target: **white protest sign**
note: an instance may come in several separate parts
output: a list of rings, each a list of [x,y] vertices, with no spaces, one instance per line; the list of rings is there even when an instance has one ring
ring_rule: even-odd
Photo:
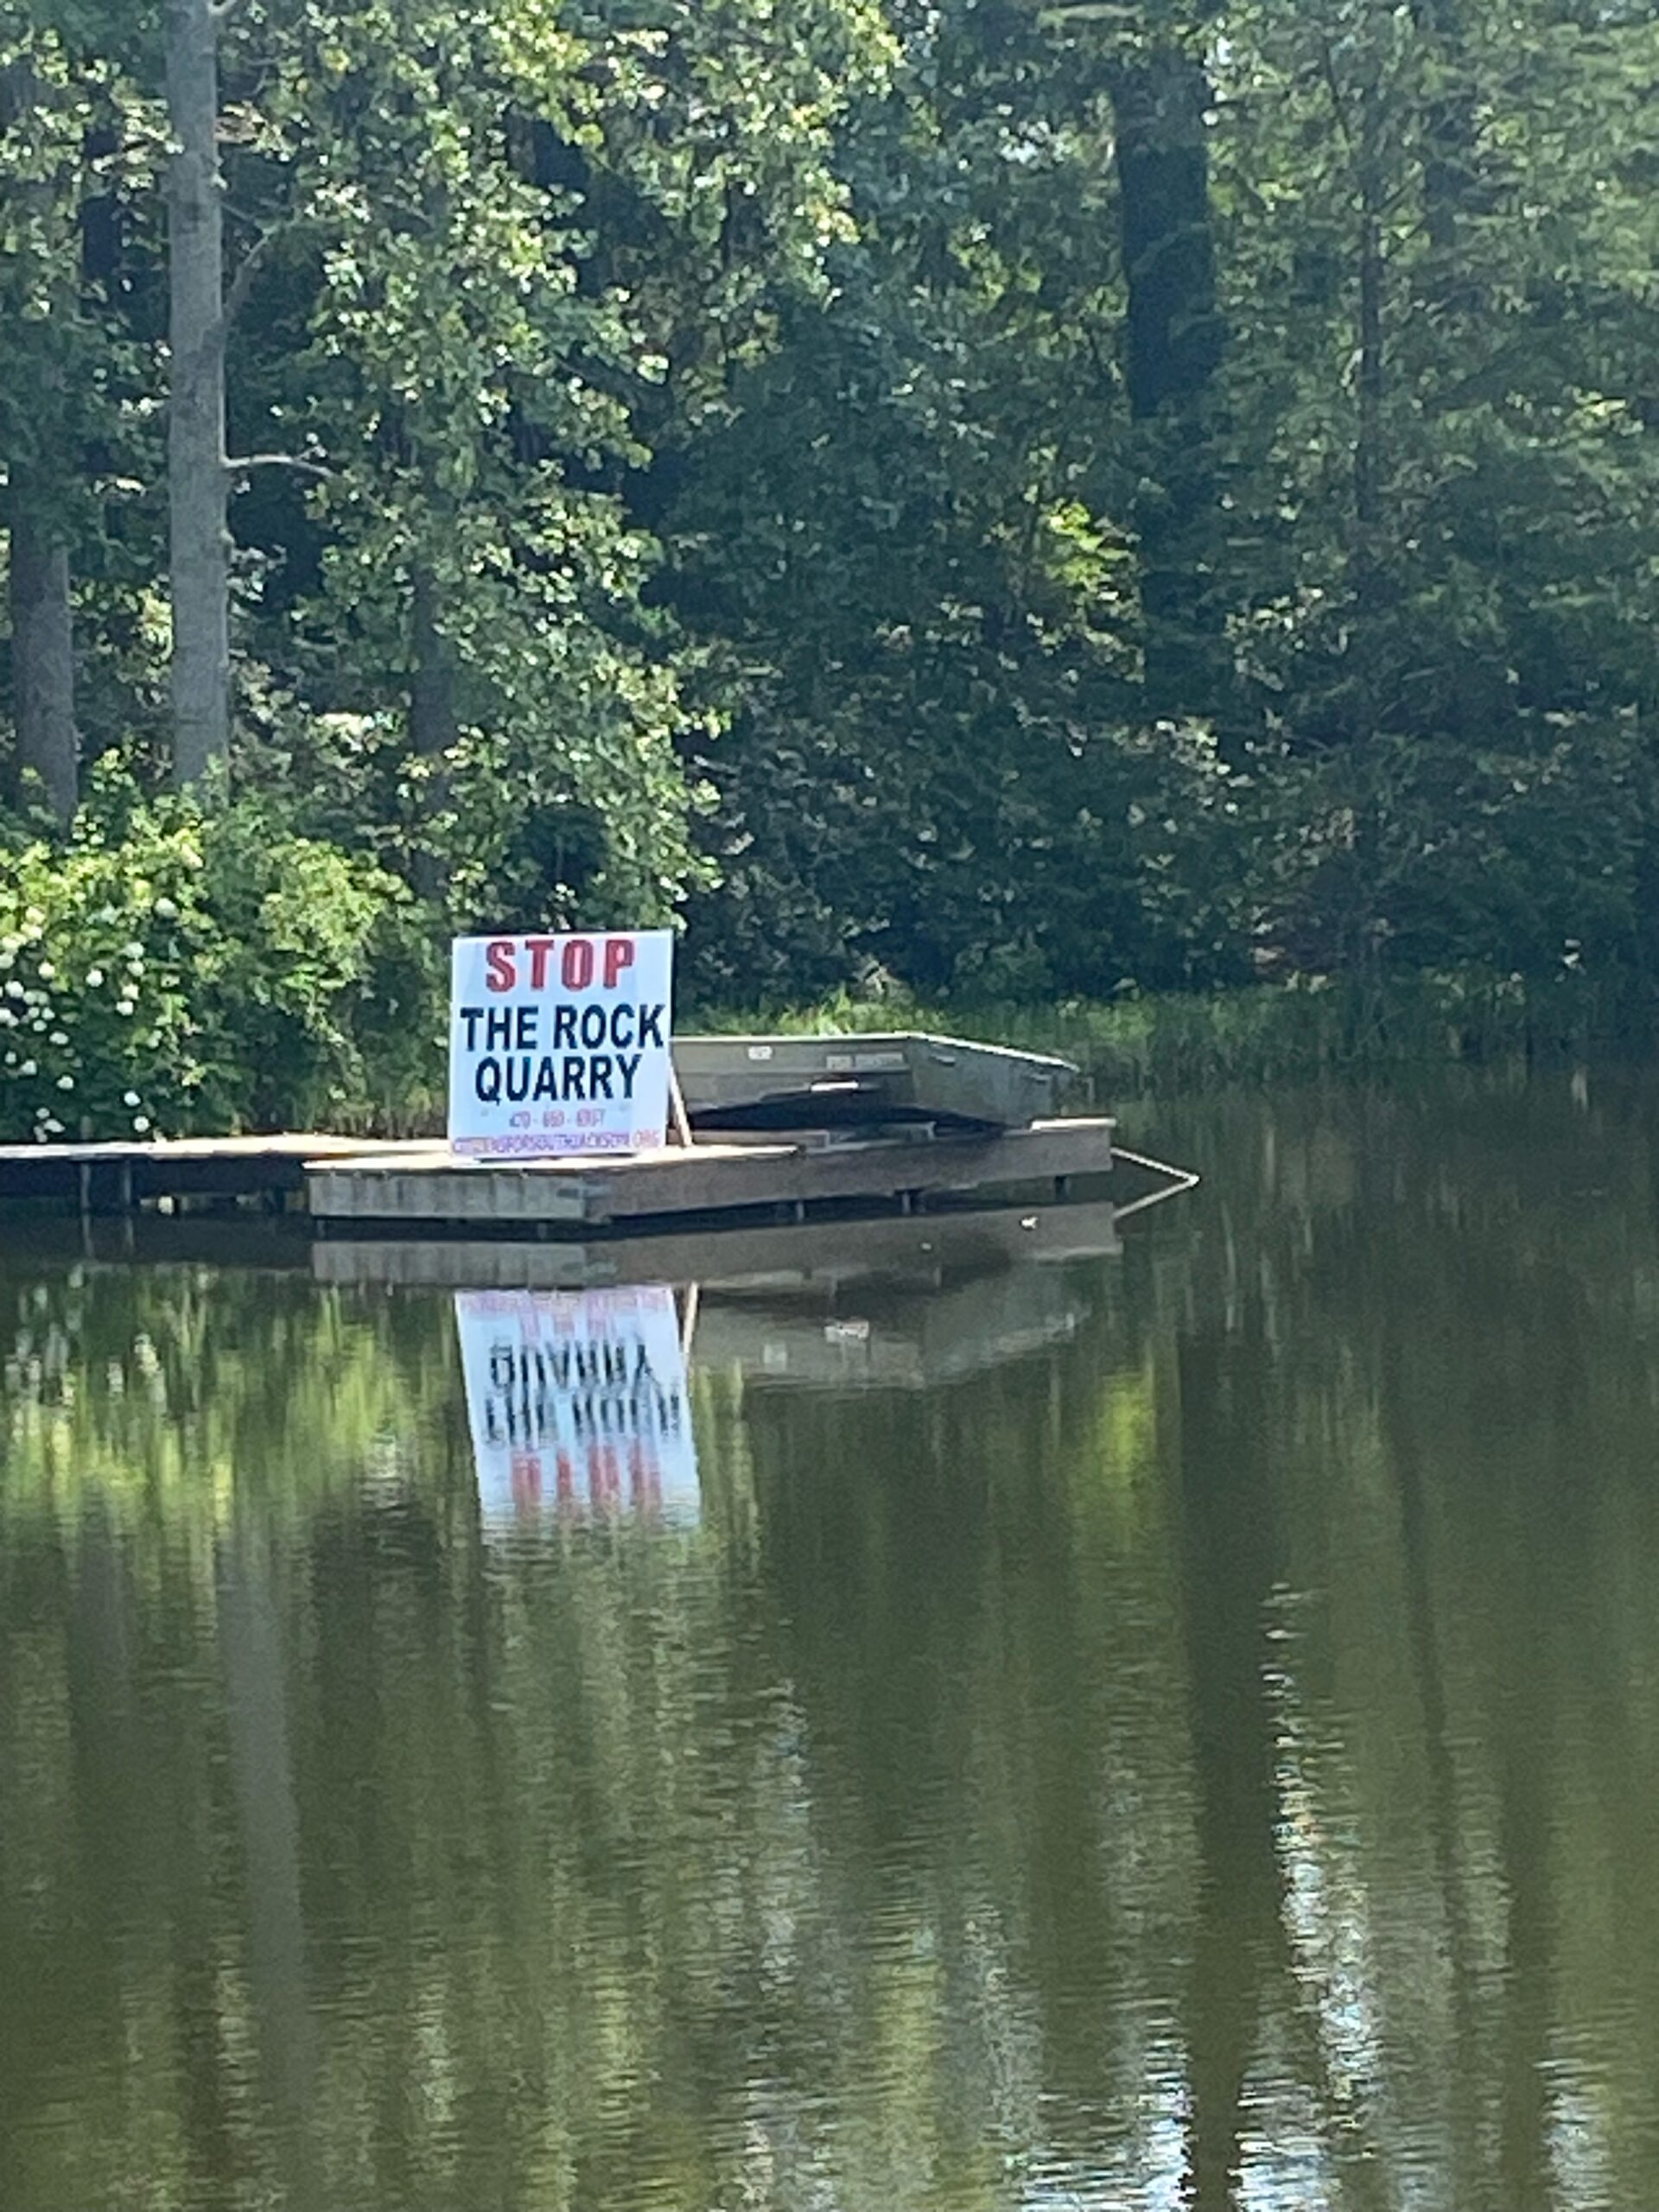
[[[648,1518],[696,1522],[699,1495],[683,1354],[671,1289],[644,1286],[567,1294],[487,1291],[456,1294],[455,1307],[482,1511],[487,1519],[550,1510],[576,1519],[632,1511]]]
[[[671,1033],[672,932],[656,931],[559,936],[504,936],[456,940],[453,944],[448,1135],[453,1150],[477,1155],[526,1157],[652,1150],[664,1145],[667,1121]]]

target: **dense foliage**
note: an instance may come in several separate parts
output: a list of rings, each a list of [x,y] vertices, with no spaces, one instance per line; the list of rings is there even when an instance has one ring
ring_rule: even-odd
[[[851,987],[1033,1000],[1390,970],[1645,976],[1659,947],[1653,727],[1659,696],[1659,23],[1648,8],[1565,0],[1135,0],[1122,8],[1019,0],[0,0],[0,912],[15,962],[49,939],[60,976],[0,1079],[0,1134],[319,1111],[430,1080],[430,945],[453,928],[683,915],[694,992],[750,1005]],[[162,1001],[122,1029],[83,979],[138,943]]]
[[[294,1116],[315,1126],[340,1122],[370,1092],[423,1105],[420,1033],[434,998],[436,967],[406,887],[377,864],[302,835],[256,798],[205,811],[189,797],[151,805],[112,804],[102,792],[86,809],[67,852],[37,841],[14,855],[0,883],[0,1116],[5,1124],[48,1140],[77,1132],[85,1121],[101,1129],[233,1127]]]

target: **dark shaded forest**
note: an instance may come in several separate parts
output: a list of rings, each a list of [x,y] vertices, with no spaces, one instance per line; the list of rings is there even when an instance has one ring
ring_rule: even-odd
[[[1659,672],[1659,19],[1644,0],[0,0],[0,1136],[230,1125],[429,1092],[440,1046],[441,945],[453,930],[683,918],[685,996],[705,1006],[774,1006],[842,990],[1032,1003],[1339,978],[1619,976],[1640,992],[1659,947],[1654,730]]]

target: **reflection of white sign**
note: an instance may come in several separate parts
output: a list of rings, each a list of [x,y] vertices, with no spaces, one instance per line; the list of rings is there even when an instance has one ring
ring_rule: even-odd
[[[456,1294],[456,1313],[482,1507],[486,1516],[533,1511],[544,1506],[583,1517],[632,1510],[684,1521],[697,1516],[699,1496],[683,1351],[672,1291],[647,1285],[582,1293],[474,1292]]]
[[[666,1126],[671,1029],[672,932],[659,931],[581,936],[520,936],[456,940],[453,945],[448,1140],[455,1151],[482,1155],[530,1157],[575,1153],[626,1153],[662,1147]]]

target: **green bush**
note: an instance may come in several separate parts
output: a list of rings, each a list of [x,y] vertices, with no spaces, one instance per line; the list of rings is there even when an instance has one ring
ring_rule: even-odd
[[[181,799],[146,806],[111,784],[85,810],[67,849],[36,841],[0,856],[0,1135],[10,1141],[144,1135],[324,1123],[407,1127],[429,1108],[441,1052],[438,972],[407,888],[372,863],[297,833],[264,802],[245,800],[211,813]]]

